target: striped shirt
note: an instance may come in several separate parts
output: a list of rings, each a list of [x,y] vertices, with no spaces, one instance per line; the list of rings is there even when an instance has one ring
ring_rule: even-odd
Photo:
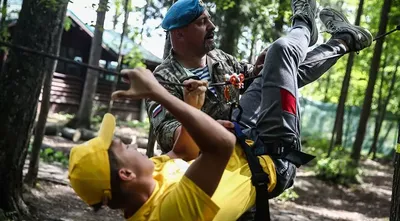
[[[206,81],[209,82],[211,77],[208,68],[208,66],[207,66],[200,68],[196,68],[188,69],[189,71],[200,78],[200,80]],[[214,87],[209,87],[208,89],[215,95],[216,95],[216,91]]]

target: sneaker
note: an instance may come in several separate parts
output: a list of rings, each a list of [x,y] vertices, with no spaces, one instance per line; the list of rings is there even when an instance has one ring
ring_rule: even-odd
[[[341,13],[331,8],[327,8],[322,10],[319,15],[322,22],[326,28],[328,33],[332,34],[332,38],[336,38],[345,41],[350,51],[354,51],[357,52],[365,48],[371,46],[373,38],[371,34],[368,30],[356,25],[351,24],[345,16]]]
[[[318,31],[315,19],[316,19],[317,15],[317,11],[316,2],[315,0],[292,0],[291,2],[292,12],[293,10],[293,15],[292,19],[300,19],[306,22],[309,26],[311,31],[310,32],[310,41],[309,46],[313,45],[317,42],[318,38]]]

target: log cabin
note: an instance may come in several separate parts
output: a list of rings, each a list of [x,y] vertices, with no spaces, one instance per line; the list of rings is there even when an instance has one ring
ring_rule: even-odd
[[[51,88],[50,113],[61,113],[75,114],[78,110],[83,90],[87,68],[73,64],[58,61],[57,67],[53,75],[52,87]],[[91,44],[91,40],[94,34],[94,27],[85,23],[75,14],[70,10],[68,10],[66,15],[70,22],[70,28],[63,31],[60,49],[60,56],[80,62],[88,63]],[[121,38],[121,34],[111,30],[104,30],[101,59],[99,62],[99,67],[114,71],[117,69],[119,52],[119,46]],[[97,87],[93,109],[93,114],[102,114],[107,109],[110,99],[113,82],[117,81],[116,77],[103,72],[99,74]],[[124,36],[121,53],[124,56],[128,54],[133,50],[138,50],[143,62],[149,70],[154,70],[163,60],[136,43],[126,36]],[[141,115],[147,115],[141,107],[141,101],[125,101],[121,102],[115,102],[111,111],[121,119],[130,120],[139,119]],[[12,31],[17,22],[17,18],[9,22],[9,29],[12,39]],[[128,85],[118,80],[116,89],[126,89]],[[122,68],[128,68],[128,64],[123,64]],[[42,100],[40,95],[39,101]],[[41,107],[39,102],[38,108]]]

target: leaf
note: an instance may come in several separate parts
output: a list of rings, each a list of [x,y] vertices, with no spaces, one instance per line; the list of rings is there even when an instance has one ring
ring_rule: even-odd
[[[72,20],[67,16],[64,21],[64,24],[63,24],[65,31],[69,31],[72,25]]]

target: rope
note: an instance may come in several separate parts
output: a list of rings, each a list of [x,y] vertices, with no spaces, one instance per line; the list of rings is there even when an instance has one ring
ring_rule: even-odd
[[[52,54],[47,53],[42,51],[38,51],[24,46],[16,45],[6,42],[0,40],[0,45],[5,46],[9,48],[14,49],[33,54],[42,56],[44,57],[61,61],[71,64],[88,68],[89,69],[95,70],[106,73],[110,75],[117,76],[121,76],[126,79],[126,76],[121,75],[119,72],[113,71],[98,67],[87,64],[86,63],[78,62],[74,60]],[[326,57],[303,63],[300,65],[305,65],[314,63],[320,61],[338,57],[345,55],[350,52],[344,53]],[[224,86],[232,84],[230,81],[225,81],[223,82],[210,83],[208,87],[215,87]],[[400,30],[400,24],[396,28],[373,39],[375,41],[386,36],[395,32],[396,31]],[[182,83],[171,82],[163,81],[159,81],[160,84],[164,85],[181,86],[186,86]],[[263,75],[259,75],[255,76],[248,77],[243,79],[244,82],[258,78]]]

